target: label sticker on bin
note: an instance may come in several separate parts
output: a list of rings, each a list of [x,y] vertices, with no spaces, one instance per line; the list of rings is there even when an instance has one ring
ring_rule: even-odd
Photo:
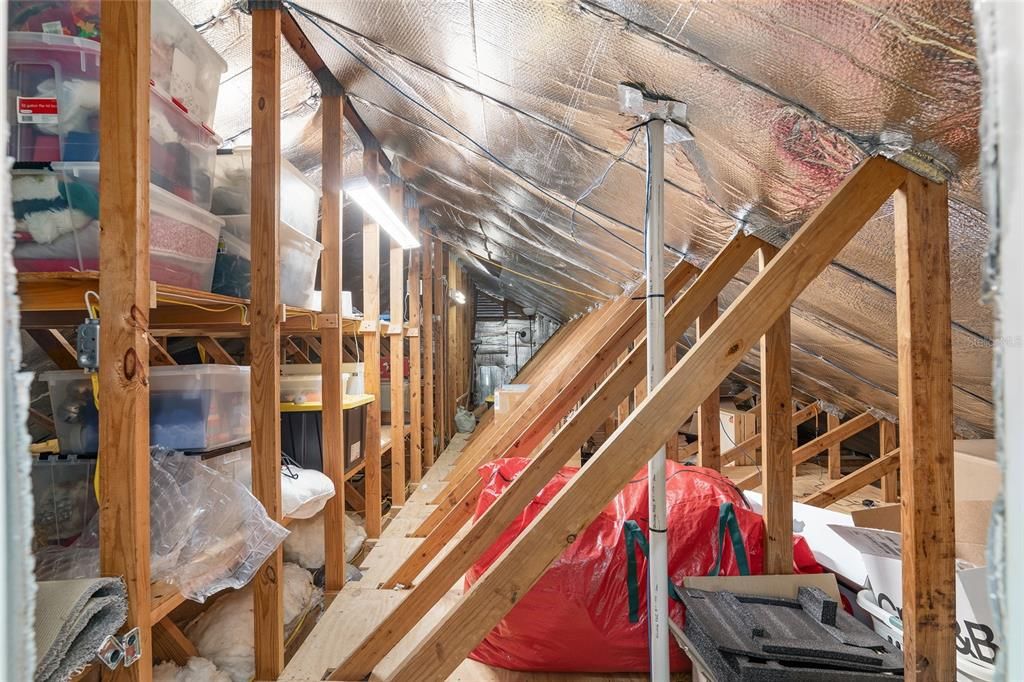
[[[54,98],[32,97],[17,97],[17,119],[19,123],[34,124],[59,124],[58,111],[58,100]]]

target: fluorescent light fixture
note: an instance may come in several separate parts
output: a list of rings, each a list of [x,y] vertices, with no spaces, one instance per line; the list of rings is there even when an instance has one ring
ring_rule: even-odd
[[[451,290],[450,295],[451,299],[457,304],[466,304],[466,297],[464,293],[459,290]]]
[[[396,214],[374,186],[369,183],[365,177],[362,176],[345,181],[343,191],[360,205],[360,207],[404,249],[418,248],[421,243],[400,218]]]

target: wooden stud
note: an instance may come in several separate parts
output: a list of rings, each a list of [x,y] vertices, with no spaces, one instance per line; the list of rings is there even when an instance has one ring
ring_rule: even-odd
[[[60,370],[70,370],[79,369],[77,361],[77,352],[57,329],[31,329],[26,332],[57,366]]]
[[[378,323],[380,311],[379,288],[380,258],[379,228],[364,213],[362,235],[363,241],[362,276],[364,321],[370,323],[369,330],[363,334],[364,352],[364,390],[376,398],[367,407],[365,437],[363,448],[365,452],[365,469],[364,490],[366,501],[365,521],[367,534],[370,539],[379,538],[382,528],[381,403],[380,361],[381,353]],[[374,149],[364,150],[363,161],[363,174],[370,184],[376,186],[378,178],[377,156]]]
[[[698,455],[697,460],[698,466],[710,468],[717,471],[721,471],[720,412],[720,393],[717,385],[697,409],[698,445]],[[718,319],[718,300],[717,295],[700,314],[697,320],[697,338],[703,337]]]
[[[196,344],[206,353],[213,362],[220,364],[233,365],[237,364],[234,359],[223,347],[217,340],[211,337],[196,337]]]
[[[837,428],[824,434],[792,451],[791,467],[796,467],[800,464],[814,457],[833,445],[853,436],[876,423],[879,418],[869,413],[864,413],[842,424]],[[751,490],[761,485],[762,481],[761,471],[757,471],[735,483],[741,490]]]
[[[365,513],[365,499],[363,496],[350,482],[346,481],[344,484],[346,505],[354,511],[358,513]]]
[[[829,478],[834,480],[842,478],[841,451],[841,444],[837,443],[828,448],[828,472]],[[828,430],[832,430],[836,428],[840,425],[840,419],[831,413],[827,413],[827,426]]]
[[[956,603],[954,522],[950,272],[947,187],[909,173],[894,200],[899,398],[900,417],[903,580],[903,605],[905,680],[951,680],[956,677]]]
[[[422,306],[422,337],[424,378],[423,393],[423,445],[426,467],[431,467],[435,459],[435,375],[436,371],[434,345],[435,341],[434,308],[435,274],[433,269],[434,259],[433,241],[427,231],[421,231],[421,276],[423,301]]]
[[[252,363],[250,372],[251,396],[253,493],[265,508],[269,517],[276,521],[282,520],[280,470],[281,465],[279,363],[281,312],[279,247],[281,75],[281,14],[279,9],[257,9],[252,10],[252,134],[251,211],[252,301],[250,306]],[[253,580],[255,633],[255,679],[272,680],[278,677],[284,666],[283,552],[280,547],[270,555]]]
[[[542,447],[528,466],[417,585],[402,603],[401,609],[390,614],[355,650],[330,679],[350,680],[364,678],[382,658],[447,591],[492,544],[602,421],[643,378],[646,367],[646,340],[637,345],[553,438]],[[756,250],[759,240],[739,234],[723,250],[683,295],[666,312],[666,339],[678,338]],[[469,487],[456,496],[452,508],[477,481],[462,479]]]
[[[681,439],[678,427],[675,432],[671,434],[666,444],[666,454],[668,458],[674,461],[682,461],[681,452],[681,442],[685,447],[685,440]],[[666,368],[673,367],[679,359],[678,352],[678,344],[670,342],[669,347],[666,351]],[[669,300],[672,300],[670,296]]]
[[[755,434],[738,443],[728,451],[722,454],[722,462],[723,466],[737,460],[742,455],[751,454],[760,447],[762,437],[760,433]],[[794,428],[815,417],[819,414],[820,408],[816,402],[792,414],[792,427]]]
[[[786,311],[802,290],[827,267],[835,256],[903,180],[907,172],[891,162],[877,157],[866,161],[849,176],[724,313],[709,335],[699,341],[579,472],[419,644],[400,661],[388,679],[400,682],[429,679],[445,679],[481,640],[538,580],[547,567],[562,553],[666,439],[673,427],[694,411],[715,385],[722,381],[763,333]],[[339,669],[332,679],[356,679],[337,675],[352,671]],[[408,610],[413,592],[402,603],[402,611]],[[533,483],[540,488],[549,480],[549,475]],[[529,477],[529,467],[515,481]],[[610,410],[618,398],[606,405]]]
[[[896,426],[893,422],[886,420],[881,420],[879,423],[880,453],[886,453],[896,449],[898,443],[897,438]],[[894,503],[898,501],[898,474],[891,472],[883,476],[881,486],[883,497],[883,501],[887,503]]]
[[[167,617],[152,624],[152,640],[154,652],[153,661],[169,660],[180,666],[186,666],[189,659],[199,655],[194,644],[188,639],[177,625]]]
[[[114,0],[103,0],[104,31],[111,43],[105,47],[100,72],[100,92],[106,107],[100,121],[100,143],[106,161],[100,176],[101,215],[99,296],[104,325],[100,340],[99,403],[100,570],[102,575],[124,578],[128,607],[125,629],[139,627],[141,659],[129,668],[119,667],[109,678],[120,680],[149,680],[152,666],[150,556],[149,343],[147,337],[149,303],[150,165],[149,112],[150,94],[150,8],[148,3],[125,3]]]
[[[390,457],[392,483],[391,488],[392,506],[399,507],[404,506],[406,495],[406,456],[405,439],[404,346],[405,251],[397,242],[393,242],[389,250],[389,303],[390,315],[389,336],[390,358],[391,441],[392,445]],[[400,217],[404,212],[404,191],[400,181],[392,180],[389,190],[391,209]]]
[[[325,590],[330,593],[341,590],[345,583],[346,566],[345,547],[345,468],[342,369],[342,327],[328,325],[321,330],[322,344],[319,351],[322,371],[322,449],[323,473],[334,483],[335,495],[327,501],[324,513],[325,545]],[[344,117],[344,97],[340,87],[324,90],[321,103],[322,121],[322,203],[321,236],[323,247],[321,265],[322,308],[323,314],[340,316],[342,312],[343,236],[342,184],[343,180]]]
[[[422,286],[421,258],[423,250],[422,242],[420,247],[410,251],[407,287],[409,306],[408,334],[409,352],[410,396],[409,477],[410,484],[418,484],[422,477],[424,461],[423,452],[423,385],[421,331],[421,308]],[[419,210],[416,198],[412,194],[407,212],[407,222],[413,234],[419,234]]]
[[[150,350],[150,366],[176,366],[177,363],[164,346],[153,336],[147,335],[149,340]]]
[[[833,482],[801,501],[805,504],[824,508],[850,495],[885,476],[889,475],[899,469],[900,458],[898,447],[894,449],[868,464]]]
[[[790,313],[788,307],[767,330],[760,340],[762,432],[761,448],[764,471],[763,510],[765,521],[765,547],[764,572],[770,575],[786,575],[792,573],[793,559],[793,478],[791,464],[794,443],[791,432],[795,429],[792,416]],[[762,271],[778,252],[777,248],[766,244],[759,250],[759,266]]]

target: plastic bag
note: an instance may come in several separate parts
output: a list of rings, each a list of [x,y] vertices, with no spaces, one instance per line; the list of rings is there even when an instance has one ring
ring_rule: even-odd
[[[243,587],[289,532],[268,517],[262,505],[240,482],[204,465],[199,457],[154,448],[151,460],[150,479],[150,541],[152,578],[173,584],[189,599],[201,602],[221,589]],[[69,547],[46,547],[36,555],[36,572],[38,580],[58,580],[99,576],[99,519],[96,515],[84,533]]]
[[[459,433],[471,433],[474,431],[476,424],[476,419],[473,413],[460,406],[457,410],[455,417],[455,424]]]
[[[647,620],[647,560],[632,541],[638,532],[646,537],[648,529],[647,471],[642,471],[611,501],[472,653],[470,657],[486,664],[520,671],[643,672],[649,670]],[[719,529],[723,505],[733,505],[737,535],[741,537],[751,574],[762,572],[764,532],[762,516],[750,510],[740,491],[725,477],[710,469],[684,466],[671,461],[667,463],[668,544],[670,580],[678,585],[687,576],[708,575],[717,564],[721,575],[740,575],[737,555],[729,539],[723,539]],[[545,507],[578,470],[566,467],[557,474],[466,574],[467,590]],[[513,458],[492,462],[479,469],[486,482],[477,504],[477,519],[528,464],[529,459]],[[802,538],[794,540],[798,572],[820,572]],[[674,671],[688,670],[689,662],[677,647],[671,647],[671,666]],[[670,618],[682,624],[683,606],[670,601]],[[637,579],[630,583],[627,552],[633,553]],[[630,622],[631,591],[636,620]]]

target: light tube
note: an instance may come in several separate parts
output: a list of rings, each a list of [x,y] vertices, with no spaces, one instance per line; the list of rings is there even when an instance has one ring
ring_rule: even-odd
[[[345,195],[350,196],[370,217],[377,224],[381,227],[404,249],[416,248],[420,246],[419,240],[396,214],[374,186],[369,183],[365,177],[360,176],[346,181],[343,187]]]

